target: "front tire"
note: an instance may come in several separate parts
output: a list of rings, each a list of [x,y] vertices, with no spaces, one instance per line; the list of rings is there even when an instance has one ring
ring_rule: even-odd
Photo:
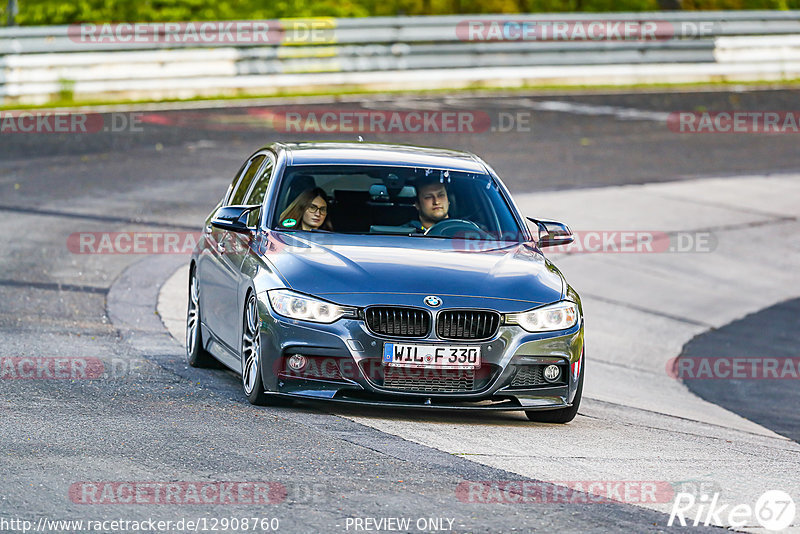
[[[261,355],[260,322],[257,299],[254,294],[250,293],[245,306],[243,317],[242,342],[241,346],[242,380],[244,393],[250,403],[254,405],[265,405],[269,403],[269,397],[265,392],[261,372]]]
[[[525,412],[530,421],[548,423],[565,424],[571,422],[577,415],[581,400],[585,371],[585,360],[581,364],[580,376],[576,393],[571,407],[552,410],[544,410],[540,411],[530,410]]]
[[[189,299],[187,311],[186,330],[186,341],[185,339],[187,360],[190,366],[198,368],[215,368],[220,366],[213,356],[203,348],[201,332],[201,320],[199,298],[199,285],[193,268],[190,272],[189,293]]]

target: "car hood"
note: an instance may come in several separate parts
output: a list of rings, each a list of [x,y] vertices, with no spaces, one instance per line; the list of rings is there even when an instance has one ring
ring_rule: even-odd
[[[474,299],[496,301],[490,307],[487,301],[482,305],[496,309],[505,308],[522,309],[559,300],[563,294],[564,282],[560,272],[539,252],[528,244],[419,237],[271,232],[263,256],[278,270],[292,289],[304,293],[321,296],[338,303],[359,306],[378,303],[423,305],[420,296],[436,295],[443,299],[444,307],[481,306]],[[385,294],[385,298],[376,298],[375,294]]]

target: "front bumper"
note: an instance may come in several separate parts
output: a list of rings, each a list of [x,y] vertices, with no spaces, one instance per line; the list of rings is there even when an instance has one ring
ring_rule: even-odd
[[[493,338],[481,341],[463,341],[441,340],[432,332],[426,338],[393,338],[372,333],[362,320],[342,319],[332,324],[318,324],[284,318],[274,314],[268,304],[261,300],[259,304],[262,322],[262,379],[268,393],[290,398],[372,406],[448,410],[544,410],[570,407],[577,388],[583,353],[583,320],[570,330],[533,334],[513,325],[502,325]],[[430,373],[418,370],[419,376],[412,376],[412,386],[408,389],[386,379],[391,377],[382,363],[383,347],[385,342],[481,346],[481,367],[467,380],[446,371],[431,379]],[[550,363],[562,368],[561,379],[552,385],[541,380],[539,370]],[[308,366],[302,371],[292,371],[286,364],[288,357],[294,354],[306,355]],[[423,385],[432,381],[440,386],[432,388]]]

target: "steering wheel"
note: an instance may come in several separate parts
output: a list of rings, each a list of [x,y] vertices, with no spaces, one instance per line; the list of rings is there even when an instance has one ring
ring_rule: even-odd
[[[476,223],[463,219],[445,219],[435,224],[425,232],[425,235],[437,237],[452,237],[456,235],[460,232],[476,232],[484,233]]]

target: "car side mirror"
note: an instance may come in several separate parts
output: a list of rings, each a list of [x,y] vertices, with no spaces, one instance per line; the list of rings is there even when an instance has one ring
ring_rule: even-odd
[[[248,206],[238,205],[233,206],[224,206],[217,210],[210,222],[211,225],[217,228],[238,233],[248,233],[252,230],[247,225],[248,214],[252,211],[260,208],[260,205],[252,205]]]
[[[537,245],[539,248],[571,244],[574,240],[574,236],[571,230],[566,224],[556,221],[551,220],[535,219],[528,216],[528,220],[536,224],[538,229],[538,238]]]

